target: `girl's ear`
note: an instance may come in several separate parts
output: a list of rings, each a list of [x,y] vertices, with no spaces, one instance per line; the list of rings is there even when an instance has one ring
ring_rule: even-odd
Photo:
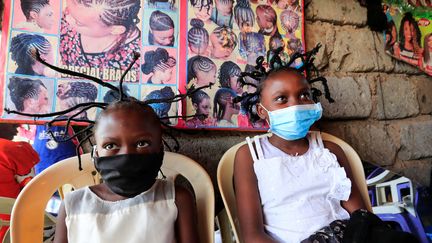
[[[110,27],[111,29],[111,34],[116,35],[120,35],[126,32],[126,27],[121,25],[115,25]]]
[[[193,102],[193,106],[195,110],[198,110],[198,105],[194,103]]]
[[[38,18],[38,13],[35,11],[31,11],[30,10],[29,15],[32,21],[33,20],[34,20]]]
[[[259,104],[261,103],[257,103],[256,106],[258,116],[262,119],[268,120],[268,112],[262,107],[263,106]]]

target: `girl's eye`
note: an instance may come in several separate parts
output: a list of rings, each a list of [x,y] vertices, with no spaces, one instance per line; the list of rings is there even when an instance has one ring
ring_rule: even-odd
[[[299,97],[303,100],[310,100],[311,98],[311,97],[310,93],[304,93]]]
[[[285,96],[279,96],[277,97],[276,97],[275,101],[278,102],[285,102],[287,100]]]
[[[144,141],[140,141],[137,143],[137,147],[140,148],[144,148],[149,146],[150,144],[148,142]]]
[[[110,143],[111,144],[107,144],[102,147],[107,150],[112,150],[117,149],[117,145],[116,144]]]

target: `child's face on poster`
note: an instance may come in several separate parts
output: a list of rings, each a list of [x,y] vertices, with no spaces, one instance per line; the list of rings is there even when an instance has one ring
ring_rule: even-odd
[[[53,26],[55,21],[54,20],[54,15],[52,6],[48,4],[49,5],[45,5],[43,8],[42,7],[38,13],[34,12],[35,18],[34,18],[38,26],[46,30],[50,30]]]
[[[204,115],[209,116],[211,108],[210,98],[204,98],[198,105],[194,104],[194,105],[196,109],[196,113],[199,115]]]
[[[427,45],[430,53],[432,53],[432,34],[428,37],[427,41]]]
[[[195,17],[202,20],[204,22],[208,21],[210,19],[213,8],[213,5],[207,6],[202,7],[202,6],[198,4],[194,6]]]
[[[66,20],[76,31],[82,35],[92,37],[104,37],[112,34],[112,30],[113,26],[108,26],[101,21],[99,17],[101,13],[102,9],[91,8],[77,3],[75,0],[67,0],[67,6],[65,11],[66,15]]]
[[[218,12],[219,13],[224,16],[228,16],[231,15],[232,12],[233,2],[230,2],[226,4],[222,3],[217,0],[216,1],[216,8]]]
[[[151,30],[153,34],[153,36],[154,44],[163,46],[167,46],[172,45],[174,38],[174,29],[172,28],[170,29],[165,31],[161,31]]]

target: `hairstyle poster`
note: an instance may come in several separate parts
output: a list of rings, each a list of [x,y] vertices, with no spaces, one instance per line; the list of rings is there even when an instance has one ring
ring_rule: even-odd
[[[299,0],[189,0],[187,12],[187,55],[181,58],[187,59],[187,87],[201,87],[213,83],[213,87],[200,90],[187,100],[186,111],[187,116],[195,116],[187,120],[185,126],[190,128],[215,127],[219,128],[256,129],[265,129],[267,125],[263,120],[251,122],[249,118],[249,111],[240,103],[233,102],[235,97],[240,96],[245,92],[255,93],[256,88],[252,86],[242,86],[238,80],[241,72],[253,72],[258,57],[262,56],[269,61],[275,50],[282,47],[284,51],[281,59],[287,62],[291,53],[304,50],[304,34],[303,1]],[[252,78],[246,82],[258,85],[257,81]]]
[[[241,72],[253,72],[257,57],[264,56],[266,61],[272,57],[273,50],[282,47],[285,51],[282,58],[288,60],[291,53],[304,50],[304,35],[303,0],[187,0],[129,0],[119,1],[97,0],[13,0],[5,2],[1,48],[5,51],[0,54],[0,88],[3,94],[0,98],[2,105],[0,119],[5,122],[36,123],[43,124],[54,117],[43,117],[36,119],[21,114],[47,114],[70,109],[80,104],[111,103],[119,99],[119,93],[107,88],[106,83],[119,88],[119,82],[124,74],[123,93],[143,101],[149,99],[169,99],[193,87],[198,88],[213,83],[211,87],[199,90],[182,102],[152,104],[151,106],[160,117],[168,117],[164,122],[179,128],[196,129],[230,129],[243,130],[266,129],[265,121],[250,121],[248,112],[244,109],[242,104],[233,102],[235,97],[257,89],[252,86],[241,86],[237,79]],[[94,120],[101,110],[94,108],[73,111],[62,116],[74,116],[75,120]],[[68,73],[54,71],[34,58],[36,53],[47,63],[69,71]],[[70,72],[77,72],[101,80],[102,84],[85,77],[79,77]],[[134,63],[134,53],[140,53],[140,58]],[[8,113],[4,109],[15,111],[20,114]],[[247,82],[258,82],[252,79]]]
[[[416,66],[421,70],[432,76],[432,1],[426,0],[383,0],[383,9],[387,17],[387,29],[384,33],[385,37],[385,49],[387,53],[395,58]]]

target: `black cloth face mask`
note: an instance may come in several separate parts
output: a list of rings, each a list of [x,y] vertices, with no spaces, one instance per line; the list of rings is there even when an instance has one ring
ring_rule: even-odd
[[[126,197],[133,197],[150,189],[156,181],[156,178],[161,167],[164,155],[164,151],[163,150],[157,153],[145,154],[126,154],[101,157],[94,157],[94,162],[96,169],[100,174],[103,180],[110,190],[119,195]]]

